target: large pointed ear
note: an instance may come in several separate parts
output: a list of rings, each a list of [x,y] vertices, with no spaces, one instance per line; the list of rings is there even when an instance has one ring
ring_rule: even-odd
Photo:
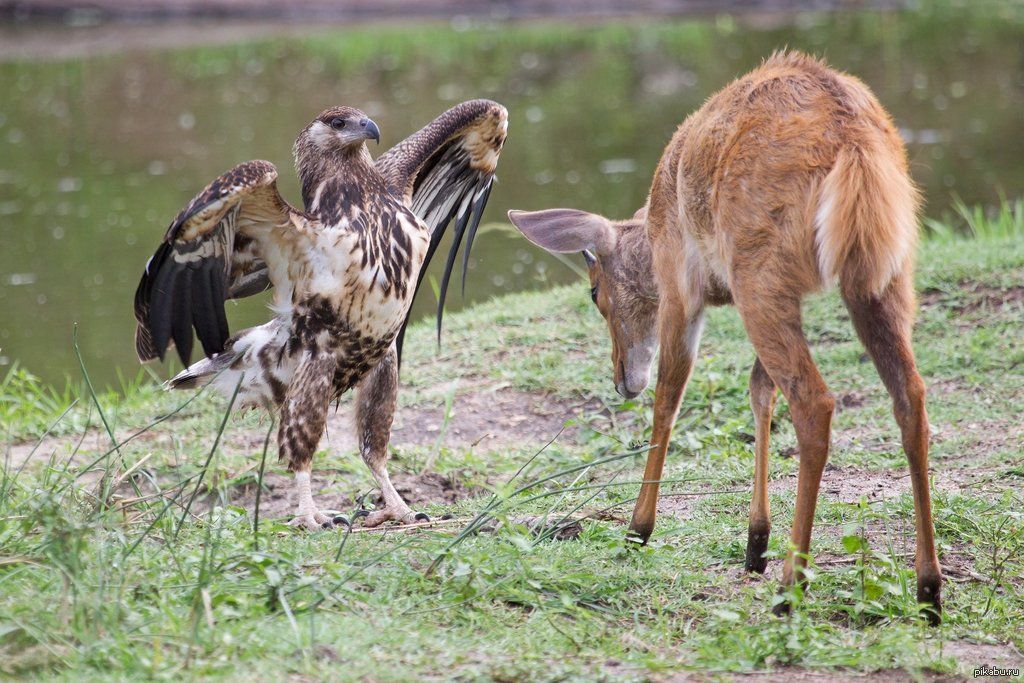
[[[508,212],[509,219],[530,241],[549,251],[563,253],[580,252],[586,250],[602,255],[611,253],[615,249],[616,233],[610,221],[602,216],[578,210],[561,208],[530,212],[512,210]]]

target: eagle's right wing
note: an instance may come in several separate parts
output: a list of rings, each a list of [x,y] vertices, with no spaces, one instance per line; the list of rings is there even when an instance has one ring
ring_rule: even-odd
[[[417,282],[417,291],[448,224],[455,220],[454,243],[448,255],[440,290],[437,323],[439,339],[447,286],[461,240],[467,235],[463,258],[463,288],[468,255],[494,180],[498,158],[507,134],[508,113],[504,106],[489,100],[471,100],[453,107],[379,157],[374,163],[392,189],[429,227],[431,236],[428,252]],[[408,316],[398,338],[399,355]]]
[[[287,277],[287,268],[275,268],[276,260],[285,260],[301,243],[309,227],[309,218],[289,205],[280,195],[276,187],[277,169],[268,161],[250,161],[238,165],[213,181],[182,210],[170,225],[162,243],[146,265],[135,295],[136,347],[140,361],[163,358],[172,341],[184,365],[189,365],[195,329],[207,357],[222,351],[230,333],[224,308],[225,300],[253,295],[273,286],[281,288],[290,283],[276,282],[275,278]]]

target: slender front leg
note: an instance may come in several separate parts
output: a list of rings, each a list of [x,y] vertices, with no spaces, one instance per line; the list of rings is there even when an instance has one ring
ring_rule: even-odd
[[[698,346],[703,322],[703,313],[700,309],[689,316],[682,305],[663,301],[659,332],[661,351],[656,389],[651,447],[649,451],[643,481],[630,525],[629,536],[645,544],[653,531],[656,515],[657,502],[666,453],[685,387],[690,375]]]
[[[398,380],[397,354],[393,346],[383,359],[358,386],[356,400],[356,420],[361,456],[380,487],[385,505],[384,509],[372,512],[364,519],[364,525],[370,527],[377,526],[386,521],[393,520],[405,523],[428,518],[424,513],[417,514],[412,511],[394,487],[386,467],[391,429],[397,402]]]
[[[767,564],[767,558],[763,556],[767,549],[771,526],[768,496],[768,469],[770,433],[777,389],[775,384],[759,359],[756,359],[750,377],[750,401],[755,421],[755,465],[753,491],[749,513],[748,532],[748,541],[745,562],[745,570],[764,574]]]
[[[281,408],[281,422],[279,430],[279,457],[287,460],[289,470],[295,474],[296,494],[296,516],[289,524],[312,530],[332,526],[332,517],[319,511],[313,501],[311,489],[311,465],[312,457],[324,431],[331,393],[335,362],[329,355],[311,354],[301,360],[290,383]]]

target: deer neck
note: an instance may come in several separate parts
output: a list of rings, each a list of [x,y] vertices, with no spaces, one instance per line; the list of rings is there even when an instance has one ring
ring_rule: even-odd
[[[657,285],[653,269],[652,248],[645,221],[634,219],[620,223],[617,239],[617,247],[618,265],[621,270],[621,281],[627,284],[636,296],[655,304],[659,301]]]

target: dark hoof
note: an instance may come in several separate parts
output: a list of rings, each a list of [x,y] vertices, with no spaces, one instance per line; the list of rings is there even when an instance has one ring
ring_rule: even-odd
[[[337,515],[332,519],[333,524],[337,526],[343,526],[350,527],[351,525],[347,518],[341,515]]]
[[[646,545],[653,532],[653,521],[649,524],[641,524],[631,523],[627,535],[627,540],[642,545]]]
[[[629,530],[626,535],[626,539],[627,543],[636,546],[643,546],[647,545],[648,537],[650,536],[643,536],[632,530]]]
[[[370,511],[366,509],[360,509],[354,514],[352,522],[364,517],[369,517]]]
[[[446,513],[440,517],[440,520],[449,520],[454,519],[454,515],[450,513]]]
[[[923,605],[922,613],[927,619],[930,626],[937,626],[941,624],[942,619],[941,614],[942,610],[941,601],[941,579],[937,578],[918,582],[917,600]]]
[[[748,541],[745,559],[745,571],[763,574],[766,570],[768,559],[764,555],[767,550],[768,540],[769,536],[768,533],[756,533],[750,532],[748,535]]]
[[[748,552],[745,561],[745,571],[749,573],[765,574],[768,562],[767,558],[756,554],[752,556],[748,548]]]
[[[332,529],[333,525],[331,521],[326,521],[321,524],[321,528],[326,529]]]
[[[786,617],[790,615],[791,609],[790,603],[788,599],[784,599],[772,607],[772,613],[777,617]]]
[[[426,513],[420,512],[414,516],[414,521],[419,522],[430,522],[430,517]]]

